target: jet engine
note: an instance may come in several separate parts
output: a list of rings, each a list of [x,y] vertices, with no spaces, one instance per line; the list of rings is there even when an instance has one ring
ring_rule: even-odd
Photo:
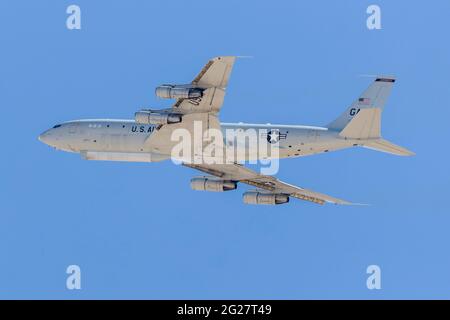
[[[266,205],[274,205],[288,203],[289,201],[289,196],[284,194],[279,194],[264,192],[252,191],[248,191],[243,194],[243,201],[245,204]]]
[[[149,110],[142,110],[135,113],[135,119],[136,123],[141,124],[147,124],[162,125],[169,124],[178,123],[182,121],[182,117],[180,114],[168,113],[161,113]]]
[[[224,180],[216,178],[197,177],[192,179],[191,180],[191,188],[194,190],[201,191],[222,192],[231,190],[235,190],[237,187],[237,182],[228,180]]]
[[[198,98],[202,97],[204,89],[190,86],[191,85],[161,85],[156,88],[155,93],[157,97],[165,99],[191,99]]]

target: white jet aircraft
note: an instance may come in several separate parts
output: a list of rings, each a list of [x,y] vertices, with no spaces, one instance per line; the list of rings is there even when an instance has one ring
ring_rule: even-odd
[[[56,125],[39,136],[39,140],[57,149],[79,153],[86,160],[97,160],[147,162],[155,162],[170,159],[173,147],[179,142],[173,140],[171,136],[176,129],[184,129],[194,134],[196,122],[202,124],[202,132],[213,128],[224,132],[228,129],[243,131],[250,129],[267,133],[257,138],[277,144],[278,158],[298,157],[358,146],[402,156],[409,156],[415,154],[405,149],[391,143],[381,137],[381,113],[395,81],[393,77],[380,76],[335,120],[323,127],[292,125],[253,124],[235,123],[220,123],[218,117],[224,98],[227,85],[236,57],[230,56],[222,56],[211,59],[189,85],[163,85],[156,88],[156,95],[161,98],[177,100],[171,108],[158,110],[146,109],[136,112],[134,120],[115,120],[107,119],[75,120]],[[209,175],[191,179],[191,186],[194,190],[211,191],[226,191],[236,189],[238,181],[258,188],[245,192],[243,198],[245,204],[267,204],[271,205],[287,203],[291,197],[316,203],[352,204],[350,202],[282,182],[273,176],[260,174],[243,166],[239,161],[228,163],[198,163],[184,159],[183,165],[199,170]],[[224,141],[225,144],[232,145],[231,141]]]

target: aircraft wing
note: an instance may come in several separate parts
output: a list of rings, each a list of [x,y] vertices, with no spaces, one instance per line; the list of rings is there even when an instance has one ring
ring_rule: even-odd
[[[285,183],[272,176],[262,175],[254,171],[239,164],[225,164],[221,165],[217,164],[210,165],[202,164],[196,164],[184,163],[183,165],[212,175],[224,179],[241,182],[273,193],[281,194],[285,194],[295,198],[319,204],[324,204],[325,202],[343,205],[350,205],[353,203],[330,196],[296,186]]]
[[[224,100],[225,92],[236,57],[232,56],[220,56],[211,59],[202,69],[198,75],[194,79],[191,83],[193,85],[200,88],[205,88],[202,97],[190,99],[178,99],[172,107],[172,110],[181,113],[194,113],[209,112],[216,113],[220,111]]]
[[[149,150],[152,149],[164,154],[170,154],[172,147],[177,143],[170,140],[170,136],[175,129],[185,129],[194,135],[194,122],[201,123],[203,131],[214,129],[220,130],[220,122],[218,118],[218,113],[222,106],[227,85],[236,57],[232,56],[220,56],[212,59],[204,66],[200,72],[194,79],[191,84],[196,87],[204,89],[202,96],[198,98],[184,99],[178,99],[172,108],[161,110],[162,113],[172,113],[183,114],[183,121],[179,123],[160,125],[147,139],[145,143],[145,148]]]

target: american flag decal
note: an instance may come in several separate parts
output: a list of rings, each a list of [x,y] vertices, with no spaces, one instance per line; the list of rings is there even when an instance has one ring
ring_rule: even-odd
[[[370,99],[368,98],[359,98],[358,102],[359,102],[360,105],[370,105]]]

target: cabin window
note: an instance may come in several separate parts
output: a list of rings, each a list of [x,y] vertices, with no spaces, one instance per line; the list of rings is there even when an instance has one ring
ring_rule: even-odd
[[[57,128],[61,127],[61,124],[58,124],[53,127],[53,128]]]

